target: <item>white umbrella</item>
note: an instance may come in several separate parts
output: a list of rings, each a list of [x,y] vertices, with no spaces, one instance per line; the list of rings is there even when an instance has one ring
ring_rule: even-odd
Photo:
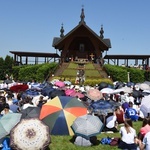
[[[24,150],[43,150],[50,144],[50,140],[49,127],[44,124],[43,122],[36,118],[33,118],[29,119],[23,119],[11,130],[10,135],[10,145],[13,149]]]
[[[114,89],[108,88],[104,88],[100,91],[103,93],[105,93],[110,94],[114,92]]]
[[[141,83],[139,86],[140,89],[143,90],[150,90],[150,86],[146,83]]]
[[[143,113],[145,118],[146,117],[148,116],[148,113],[150,113],[150,95],[146,96],[145,95],[142,99],[140,109]]]
[[[126,86],[121,88],[125,93],[132,93],[133,89],[132,91],[132,88]]]

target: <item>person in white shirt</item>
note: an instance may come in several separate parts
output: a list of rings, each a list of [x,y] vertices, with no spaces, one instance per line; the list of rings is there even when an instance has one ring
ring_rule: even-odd
[[[132,126],[132,120],[130,119],[125,119],[124,126],[123,126],[120,128],[121,140],[120,140],[118,148],[122,149],[133,150],[137,150],[137,145],[139,141],[138,140],[136,135],[136,131]]]
[[[25,102],[22,107],[22,109],[25,109],[29,107],[37,107],[33,105],[31,101],[32,101],[32,99],[28,97],[26,97]]]

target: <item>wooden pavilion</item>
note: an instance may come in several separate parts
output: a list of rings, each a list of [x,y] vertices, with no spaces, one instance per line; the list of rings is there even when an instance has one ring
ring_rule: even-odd
[[[60,37],[55,37],[53,40],[53,47],[61,52],[61,62],[68,61],[70,57],[72,61],[78,58],[83,59],[93,59],[102,58],[102,54],[104,51],[108,51],[111,46],[111,44],[110,39],[104,39],[104,34],[103,36],[104,31],[103,30],[103,26],[101,26],[100,35],[97,35],[92,29],[87,26],[85,20],[84,21],[85,16],[84,13],[84,9],[82,8],[80,17],[81,19],[78,25],[65,35],[64,36],[64,31],[63,24],[60,31]]]
[[[44,63],[50,62],[53,58],[54,63],[58,58],[59,60],[60,56],[56,53],[49,53],[33,52],[28,52],[14,51],[10,51],[10,53],[14,54],[14,65],[18,65],[29,64],[33,63],[34,64],[38,64],[41,60],[39,62],[39,58],[44,58],[44,59],[41,63],[45,62]],[[31,58],[31,60],[28,59]],[[22,60],[25,59],[25,61]]]

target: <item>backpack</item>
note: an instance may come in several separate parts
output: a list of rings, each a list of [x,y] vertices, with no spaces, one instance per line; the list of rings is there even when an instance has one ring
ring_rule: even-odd
[[[120,142],[120,138],[119,137],[115,137],[114,139],[113,137],[110,143],[110,146],[118,146],[119,142]]]
[[[109,137],[104,137],[106,138],[102,138],[100,142],[101,144],[105,145],[105,144],[109,145],[111,143],[112,139]]]

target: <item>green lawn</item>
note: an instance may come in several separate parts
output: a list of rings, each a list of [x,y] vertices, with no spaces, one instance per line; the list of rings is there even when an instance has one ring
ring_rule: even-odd
[[[117,150],[118,148],[116,146],[104,145],[100,144],[95,146],[87,147],[82,147],[74,145],[70,140],[73,138],[70,136],[57,136],[51,135],[51,140],[52,142],[49,147],[50,149],[51,150],[86,150],[84,149],[89,150],[109,150],[109,149],[113,150]],[[98,135],[97,134],[98,140],[101,140],[101,138],[109,136],[110,137],[120,137],[120,134],[118,133],[102,133]],[[136,130],[138,134],[138,132],[139,130],[142,125],[142,121],[138,121],[133,123],[133,126]]]

